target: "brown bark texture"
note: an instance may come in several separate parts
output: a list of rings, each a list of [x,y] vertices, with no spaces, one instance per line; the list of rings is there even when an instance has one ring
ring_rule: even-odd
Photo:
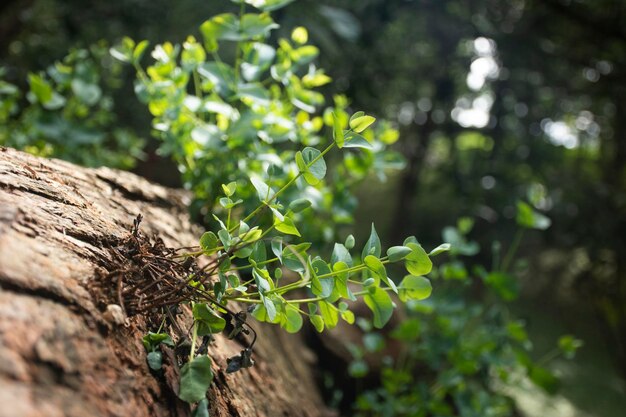
[[[144,316],[134,316],[118,326],[108,319],[90,292],[90,287],[110,262],[110,246],[128,236],[129,228],[137,214],[143,214],[142,232],[162,238],[166,245],[174,247],[194,245],[201,231],[190,223],[185,207],[189,196],[183,192],[154,185],[135,175],[106,168],[86,169],[63,161],[42,159],[7,148],[0,148],[0,417],[113,416],[182,416],[190,414],[187,406],[176,398],[174,378],[166,378],[171,369],[165,366],[165,375],[151,372],[146,363],[146,353],[140,339],[148,331]],[[260,334],[253,355],[256,365],[233,374],[225,374],[226,358],[239,354],[243,346],[239,342],[220,336],[209,347],[215,378],[209,392],[211,416],[322,416],[331,414],[324,407],[313,373],[316,358],[298,335],[289,335],[277,328],[252,323]]]

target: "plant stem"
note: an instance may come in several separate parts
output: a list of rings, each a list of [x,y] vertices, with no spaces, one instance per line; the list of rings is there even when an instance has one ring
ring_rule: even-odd
[[[501,267],[501,272],[506,272],[509,268],[512,261],[513,257],[517,251],[523,237],[525,229],[519,228],[516,233],[512,242],[503,260]]]
[[[189,362],[193,362],[196,347],[197,335],[197,324],[194,320],[193,329],[193,331],[191,345],[189,358]]]

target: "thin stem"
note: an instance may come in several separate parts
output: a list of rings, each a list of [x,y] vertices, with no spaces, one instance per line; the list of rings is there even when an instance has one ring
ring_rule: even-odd
[[[193,329],[192,340],[191,345],[189,358],[189,362],[193,362],[196,347],[197,335],[197,324],[194,320]]]
[[[525,229],[521,228],[518,229],[510,246],[503,260],[501,267],[501,272],[506,272],[509,268],[513,258],[520,244],[524,234]]]

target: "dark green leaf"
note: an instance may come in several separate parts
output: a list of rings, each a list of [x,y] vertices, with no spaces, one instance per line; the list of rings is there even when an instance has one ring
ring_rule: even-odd
[[[364,247],[362,251],[362,259],[369,255],[373,255],[376,257],[380,257],[381,253],[381,245],[380,240],[377,234],[373,222],[371,228],[371,232],[369,238]]]
[[[159,351],[153,351],[148,353],[147,357],[147,361],[149,366],[152,370],[159,371],[162,367],[162,353]]]
[[[392,246],[394,247],[390,247],[387,251],[387,255],[390,262],[395,262],[399,261],[403,259],[412,252],[411,248],[410,248],[406,246]]]
[[[193,361],[187,363],[181,368],[180,375],[180,389],[178,395],[180,399],[189,403],[196,403],[204,398],[213,378],[213,374],[211,370],[211,361],[209,357],[204,354],[193,359]]]

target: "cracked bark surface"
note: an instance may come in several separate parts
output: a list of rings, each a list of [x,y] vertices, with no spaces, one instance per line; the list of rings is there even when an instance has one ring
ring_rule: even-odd
[[[162,377],[154,376],[147,367],[141,337],[147,331],[144,318],[132,317],[127,325],[115,326],[107,322],[88,290],[98,271],[108,265],[109,255],[106,246],[125,238],[135,215],[143,214],[142,232],[160,236],[169,247],[193,245],[201,232],[188,220],[185,206],[189,198],[184,192],[160,187],[132,174],[106,168],[85,169],[63,161],[42,159],[7,148],[0,148],[0,417],[113,416],[188,416],[187,407],[178,401]],[[233,374],[224,374],[226,358],[238,354],[242,346],[221,336],[209,348],[215,379],[209,391],[211,416],[321,416],[332,415],[324,406],[314,380],[315,357],[298,335],[289,335],[277,328],[253,323],[260,335],[254,351],[255,367]]]

